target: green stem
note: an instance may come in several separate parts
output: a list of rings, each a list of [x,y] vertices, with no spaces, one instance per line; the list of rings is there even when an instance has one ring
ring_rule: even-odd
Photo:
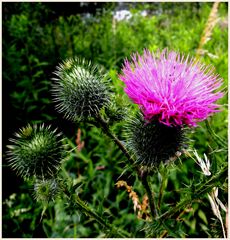
[[[185,199],[179,202],[175,207],[171,208],[171,209],[160,216],[159,217],[157,220],[161,220],[162,221],[168,218],[170,218],[178,213],[178,210],[179,212],[181,208],[182,209],[186,208],[187,205],[192,204],[192,202],[197,201],[197,199],[195,200],[194,198],[193,200],[189,198]]]
[[[162,176],[161,174],[162,179],[161,180],[160,190],[159,193],[158,202],[157,207],[158,205],[158,209],[159,211],[160,207],[163,195],[163,192],[165,184],[165,180],[164,175]]]
[[[187,206],[192,204],[192,203],[200,200],[202,196],[206,196],[204,195],[208,193],[214,188],[212,187],[219,186],[220,184],[220,179],[221,179],[226,176],[227,178],[227,175],[228,167],[226,163],[226,166],[222,167],[219,172],[218,172],[212,177],[207,181],[200,183],[197,185],[195,187],[194,191],[193,191],[191,196],[189,196],[181,201],[175,206],[160,216],[159,217],[158,219],[162,221],[165,219],[175,216],[181,209],[185,209],[186,207]]]
[[[215,133],[211,127],[211,126],[208,120],[205,120],[205,123],[208,131],[214,140],[221,146],[227,147],[227,145],[226,141],[225,141]]]
[[[79,196],[74,193],[72,193],[69,191],[66,190],[66,189],[63,191],[69,199],[69,202],[74,204],[73,205],[77,207],[86,215],[90,217],[96,221],[107,230],[112,234],[114,233],[114,236],[117,236],[121,238],[125,238],[130,237],[130,234],[124,230],[116,228],[109,223],[104,220],[95,210],[91,210],[80,198]]]
[[[154,196],[151,190],[151,188],[149,182],[149,177],[147,173],[148,172],[144,172],[141,176],[140,178],[145,189],[148,197],[149,203],[151,214],[153,219],[155,219],[158,215],[154,200]]]
[[[145,189],[148,196],[151,213],[153,219],[157,217],[157,211],[155,206],[153,194],[150,187],[149,180],[147,173],[148,172],[140,173],[140,170],[136,165],[135,168],[142,183]],[[117,137],[111,132],[107,123],[99,114],[97,117],[98,122],[102,128],[102,129],[106,135],[110,137],[117,145],[127,158],[127,159],[133,163],[135,162],[131,155],[130,155],[128,151]]]
[[[134,163],[134,159],[132,157],[129,153],[128,151],[117,137],[111,132],[107,123],[99,114],[96,118],[102,129],[104,133],[112,139],[116,144],[122,152],[123,152],[127,159],[133,163]]]
[[[208,180],[197,185],[195,190],[194,195],[198,195],[199,196],[212,191],[213,187],[217,187],[221,185],[221,179],[223,178],[227,178],[228,174],[228,164],[226,163],[219,171]]]
[[[110,231],[110,233],[114,233],[119,237],[130,237],[130,235],[126,232],[125,231],[112,226],[112,225],[105,221],[96,211],[92,211],[79,197],[80,196],[76,196],[75,198],[76,202],[76,205],[84,211],[84,213],[95,220],[102,226],[106,229]]]

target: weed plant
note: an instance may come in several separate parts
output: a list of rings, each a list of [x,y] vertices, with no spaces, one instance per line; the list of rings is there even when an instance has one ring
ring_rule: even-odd
[[[113,13],[116,9],[119,3],[89,4],[85,7],[96,9],[91,15],[82,14],[85,8],[78,3],[72,3],[71,7],[67,7],[69,3],[4,3],[2,4],[3,16],[3,72],[2,76],[3,80],[3,200],[2,207],[3,221],[2,228],[4,237],[59,237],[63,238],[98,237],[221,237],[226,236],[225,212],[228,200],[227,163],[227,61],[228,57],[227,3],[220,3],[212,16],[213,28],[206,28],[210,22],[210,13],[213,8],[213,3],[150,3],[128,4],[132,18],[119,21],[113,18]],[[145,177],[136,170],[124,149],[126,136],[124,128],[130,115],[138,111],[137,106],[132,103],[124,92],[124,84],[119,78],[125,58],[130,61],[132,52],[143,53],[143,48],[154,52],[165,48],[198,57],[202,63],[211,64],[223,79],[222,90],[225,94],[218,102],[221,106],[221,111],[201,123],[186,135],[189,140],[188,149],[197,151],[185,151],[180,154],[168,165],[159,164],[158,170]],[[99,84],[105,93],[100,109],[100,119],[97,112],[84,107],[87,112],[87,122],[77,118],[63,119],[63,115],[55,110],[52,89],[55,68],[62,60],[76,57],[97,65],[109,80],[110,89]],[[6,152],[9,138],[18,139],[12,136],[14,132],[20,132],[20,145],[29,148],[40,145],[40,137],[27,139],[29,128],[36,125],[35,132],[43,126],[42,122],[46,126],[53,125],[43,131],[52,133],[56,127],[63,132],[62,146],[63,150],[62,160],[57,159],[52,163],[55,168],[55,180],[48,169],[46,178],[41,170],[35,180],[36,164],[32,172],[26,171],[26,158],[22,169],[17,169],[19,174],[27,176],[27,182],[10,169]],[[41,164],[40,153],[28,156]],[[154,216],[150,205],[154,201],[159,216]],[[79,14],[70,9],[74,6],[79,7]],[[47,145],[46,151],[55,154]],[[60,8],[70,10],[57,13]],[[147,11],[148,16],[142,16],[142,11]],[[60,147],[52,142],[56,150]],[[211,164],[207,167],[206,157]],[[153,199],[145,189],[153,194]],[[16,159],[11,155],[12,162]],[[21,128],[29,124],[27,128]]]

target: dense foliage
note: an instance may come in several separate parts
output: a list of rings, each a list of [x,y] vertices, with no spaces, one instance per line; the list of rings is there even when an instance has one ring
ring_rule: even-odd
[[[226,23],[228,3],[220,3],[218,10],[218,20],[207,42],[203,46],[203,52],[199,57],[205,64],[212,64],[223,79],[225,96],[217,102],[222,105],[222,111],[216,114],[207,121],[199,124],[189,136],[189,148],[197,150],[200,156],[205,152],[211,163],[211,177],[204,176],[194,159],[183,154],[172,164],[167,167],[161,166],[158,173],[151,176],[151,186],[163,215],[161,224],[138,218],[133,209],[133,202],[124,188],[117,188],[115,183],[123,179],[137,194],[140,200],[144,200],[145,192],[132,168],[127,167],[127,161],[122,153],[108,137],[104,136],[101,130],[83,122],[71,123],[55,111],[55,105],[52,101],[51,93],[53,72],[60,61],[70,57],[82,57],[98,65],[108,72],[113,86],[115,105],[111,107],[109,114],[113,125],[112,129],[120,138],[124,140],[123,129],[127,116],[136,110],[122,90],[124,85],[118,78],[123,61],[134,52],[142,53],[144,48],[152,50],[167,48],[195,56],[212,7],[212,3],[156,3],[122,4],[129,9],[133,17],[119,21],[113,17],[113,12],[123,6],[116,3],[34,3],[4,3],[2,4],[3,16],[3,37],[2,47],[3,71],[2,75],[3,91],[3,208],[3,237],[98,237],[111,236],[100,225],[84,214],[71,202],[67,206],[65,199],[58,199],[45,208],[38,202],[34,201],[33,187],[30,182],[25,182],[9,168],[5,152],[8,140],[16,130],[28,124],[51,124],[61,130],[66,137],[65,147],[69,154],[62,167],[63,177],[70,179],[76,184],[78,194],[92,209],[96,209],[99,214],[110,223],[127,231],[134,237],[223,237],[220,222],[213,213],[207,194],[215,187],[219,187],[219,197],[226,206],[228,201],[227,196],[227,89],[228,30]],[[146,17],[142,12],[147,12]]]

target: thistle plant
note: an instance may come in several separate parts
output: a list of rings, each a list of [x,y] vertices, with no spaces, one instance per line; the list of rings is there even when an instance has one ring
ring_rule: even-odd
[[[173,51],[170,52],[165,49],[161,52],[153,53],[145,49],[143,57],[135,53],[132,57],[132,63],[126,59],[123,70],[123,74],[120,78],[126,85],[125,91],[132,101],[139,106],[144,115],[145,119],[147,123],[154,120],[169,127],[182,126],[186,125],[191,127],[198,125],[196,123],[204,120],[213,113],[218,111],[219,106],[214,102],[223,96],[222,92],[216,90],[222,85],[222,79],[216,74],[214,74],[214,68],[210,66],[206,66],[195,59],[189,59],[189,56],[181,55]]]
[[[45,179],[41,180],[37,180],[34,185],[34,196],[37,201],[45,203],[48,203],[55,200],[59,193],[60,189],[58,181],[55,179]]]
[[[211,192],[207,194],[211,205],[212,210],[214,214],[219,220],[221,224],[223,235],[225,239],[226,237],[226,231],[223,222],[223,220],[221,215],[220,208],[226,212],[227,212],[227,209],[218,197],[218,189],[219,188],[215,187],[211,190]],[[200,158],[196,150],[194,151],[195,159],[193,159],[197,162],[200,167],[202,171],[205,176],[209,176],[211,175],[210,168],[210,162],[207,157],[205,153],[204,156],[204,160]],[[226,217],[226,222],[227,220],[227,215]],[[227,223],[226,225],[226,230],[227,228]]]
[[[86,120],[92,117],[96,117],[99,113],[102,108],[108,106],[110,99],[109,89],[106,76],[99,67],[83,59],[73,58],[62,62],[57,68],[58,69],[54,72],[57,78],[53,78],[53,86],[52,90],[54,101],[56,104],[57,111],[65,115],[64,117],[73,121],[82,120]]]
[[[120,80],[124,82],[126,86],[124,90],[133,103],[138,105],[138,111],[130,116],[121,112],[121,106],[117,106],[118,101],[110,86],[110,81],[99,67],[83,59],[77,58],[69,59],[58,65],[52,85],[52,93],[57,110],[66,118],[74,122],[82,121],[92,123],[103,130],[104,134],[111,138],[127,159],[127,165],[136,173],[146,192],[143,198],[142,205],[135,191],[124,181],[119,181],[118,186],[125,186],[134,204],[134,210],[138,209],[138,218],[145,219],[152,224],[147,236],[153,236],[158,227],[160,231],[165,225],[160,223],[166,219],[174,217],[182,208],[191,201],[190,197],[182,201],[176,207],[161,214],[160,204],[162,200],[164,186],[161,185],[158,197],[152,190],[151,176],[160,173],[160,167],[166,167],[169,160],[174,160],[183,153],[189,144],[187,132],[216,112],[220,110],[220,106],[215,102],[224,95],[219,89],[222,83],[222,79],[214,73],[213,68],[206,66],[195,60],[175,52],[165,50],[155,53],[145,50],[143,56],[134,53],[131,61],[125,60],[122,72],[119,76]],[[78,193],[78,185],[64,174],[59,174],[62,170],[61,165],[63,161],[65,149],[63,148],[61,135],[49,127],[29,125],[18,132],[15,139],[11,139],[12,145],[8,146],[9,165],[21,175],[26,178],[35,177],[34,195],[37,200],[46,203],[55,200],[58,195],[63,196],[71,210],[77,209],[93,219],[100,224],[105,232],[109,232],[111,237],[131,237],[129,233],[112,225],[96,211],[87,205],[80,197]],[[124,132],[126,137],[125,141],[121,141],[117,135],[113,132],[112,125],[120,121],[125,122]],[[193,196],[195,200],[200,192],[207,192],[211,189],[202,183],[197,185]],[[214,182],[226,172],[224,167],[219,173],[208,181]],[[156,196],[158,200],[158,207],[156,207]],[[168,230],[163,229],[165,236]],[[209,168],[207,160],[205,167]],[[168,182],[162,178],[162,183]],[[198,156],[196,151],[194,156]],[[198,164],[202,161],[198,159]],[[168,177],[164,172],[164,177]]]
[[[158,167],[161,162],[165,163],[176,156],[179,151],[186,147],[185,130],[179,126],[173,127],[169,127],[156,121],[152,121],[146,124],[143,114],[138,112],[135,116],[129,119],[126,125],[127,131],[126,129],[127,147],[136,157],[136,164],[140,166],[145,166],[151,169],[155,167]]]
[[[18,133],[14,133],[16,138],[9,139],[13,144],[8,146],[9,150],[8,153],[9,165],[21,176],[25,178],[30,178],[34,176],[39,179],[48,179],[54,177],[57,173],[61,165],[61,162],[64,156],[64,150],[62,142],[63,137],[61,137],[62,135],[55,130],[51,130],[51,126],[46,127],[43,125],[38,126],[36,125],[32,126],[28,125],[20,129]]]
[[[130,148],[136,153],[138,162],[143,165],[150,166],[157,166],[160,162],[164,162],[175,156],[177,151],[180,151],[185,145],[185,128],[197,126],[197,122],[204,120],[213,113],[219,111],[219,106],[214,102],[223,96],[222,92],[216,90],[221,86],[222,80],[219,76],[213,73],[213,69],[202,64],[194,59],[190,59],[175,52],[165,50],[155,53],[145,50],[143,56],[136,54],[132,55],[132,61],[125,60],[122,74],[119,78],[126,84],[125,91],[131,100],[138,105],[144,117],[138,115],[128,126],[130,134],[128,135]]]

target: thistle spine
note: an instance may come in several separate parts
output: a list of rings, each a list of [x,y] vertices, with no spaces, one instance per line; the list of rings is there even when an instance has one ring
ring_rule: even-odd
[[[83,59],[74,58],[72,59],[68,59],[60,64],[59,65],[54,73],[57,77],[53,78],[52,93],[54,102],[56,103],[56,108],[58,112],[64,114],[64,117],[68,119],[73,121],[82,120],[86,120],[92,117],[97,116],[102,108],[108,106],[110,102],[110,90],[107,84],[108,80],[106,76],[99,67]]]
[[[47,179],[51,178],[56,175],[59,169],[62,160],[64,156],[63,150],[62,139],[63,141],[62,134],[57,132],[57,129],[51,131],[51,126],[46,127],[43,125],[38,126],[36,125],[32,126],[27,124],[27,126],[19,130],[19,132],[15,134],[15,138],[9,139],[13,144],[8,146],[8,152],[7,152],[9,164],[18,174],[27,179],[34,176],[39,179]]]

